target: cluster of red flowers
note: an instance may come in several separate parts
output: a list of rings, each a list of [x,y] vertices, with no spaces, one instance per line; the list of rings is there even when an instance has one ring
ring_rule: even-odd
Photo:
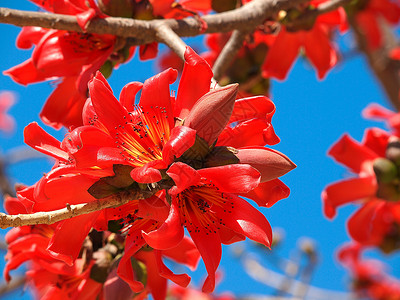
[[[58,129],[62,126],[69,127],[82,125],[81,112],[87,97],[87,90],[88,82],[97,70],[101,69],[104,74],[110,75],[114,67],[129,60],[135,52],[135,47],[128,44],[125,40],[113,35],[71,32],[63,30],[47,29],[39,27],[24,27],[16,40],[17,48],[28,49],[34,46],[32,57],[20,64],[4,72],[18,83],[25,85],[42,81],[58,79],[59,83],[56,88],[47,100],[40,114],[43,122]],[[98,1],[99,5],[93,0],[88,1],[80,0],[52,1],[30,0],[42,8],[50,12],[62,14],[75,15],[83,31],[90,20],[96,17],[118,16],[139,19],[150,19],[158,17],[168,17],[181,18],[202,11],[207,11],[211,9],[209,1],[185,1],[181,4],[170,1],[135,1],[115,2],[107,0]],[[140,59],[150,59],[157,56],[157,42],[140,46]]]
[[[267,247],[271,247],[272,229],[266,217],[245,199],[252,199],[258,206],[269,207],[289,195],[289,189],[279,178],[297,166],[282,153],[265,147],[279,143],[271,122],[275,109],[274,103],[265,96],[240,97],[268,93],[270,78],[284,80],[299,54],[303,52],[321,79],[336,65],[339,56],[331,37],[335,31],[346,32],[349,22],[365,33],[368,47],[373,51],[382,46],[382,36],[378,24],[382,20],[395,25],[400,19],[400,2],[387,0],[352,1],[349,5],[324,14],[312,14],[328,0],[312,0],[273,16],[249,36],[219,86],[211,83],[213,75],[211,68],[230,35],[218,33],[206,37],[210,50],[201,57],[188,47],[177,94],[171,93],[170,85],[177,80],[178,70],[169,68],[143,82],[132,82],[126,85],[117,99],[106,79],[116,67],[132,58],[136,49],[129,41],[113,35],[88,33],[84,31],[91,19],[112,16],[145,20],[194,16],[205,26],[198,14],[214,10],[221,12],[236,8],[236,2],[188,0],[134,0],[130,1],[90,0],[30,0],[48,12],[75,15],[82,32],[30,27],[24,27],[17,39],[17,47],[24,49],[34,48],[31,58],[3,73],[23,85],[55,79],[59,83],[44,106],[40,115],[44,123],[58,129],[63,126],[70,130],[60,142],[35,123],[28,124],[24,132],[25,142],[33,148],[55,159],[54,167],[32,186],[18,188],[16,197],[6,197],[5,208],[9,214],[51,213],[74,205],[100,203],[105,199],[118,199],[122,205],[102,209],[51,224],[42,224],[13,228],[7,235],[8,251],[4,277],[9,281],[11,272],[25,262],[31,263],[26,276],[39,299],[145,299],[149,293],[156,300],[166,299],[168,279],[178,285],[170,293],[178,298],[209,298],[199,292],[186,289],[190,281],[188,274],[176,274],[165,265],[164,259],[169,259],[195,270],[201,257],[208,273],[201,291],[208,293],[214,291],[217,271],[222,255],[221,245],[234,243],[248,238]],[[367,130],[363,142],[358,143],[345,134],[328,153],[358,176],[328,186],[322,194],[325,216],[333,219],[339,206],[355,201],[362,206],[348,221],[348,232],[358,244],[342,250],[338,258],[354,273],[357,289],[376,299],[387,299],[387,295],[400,295],[399,290],[387,278],[381,280],[369,263],[360,259],[361,246],[376,246],[388,253],[400,248],[400,115],[371,106],[365,115],[386,119],[393,130],[392,134],[376,128]],[[0,129],[7,130],[13,127],[11,119],[4,114],[12,102],[9,94],[0,94]],[[148,59],[157,56],[156,42],[138,47],[140,59]],[[230,82],[245,83],[238,96],[239,86]],[[173,63],[168,57],[163,63]],[[214,299],[232,299],[222,296]]]
[[[390,25],[396,25],[400,20],[400,3],[396,1],[385,0],[355,1],[346,6],[346,10],[342,7],[330,12],[314,17],[307,17],[307,14],[312,12],[322,4],[330,3],[328,0],[313,0],[306,4],[302,4],[297,7],[287,11],[282,11],[273,19],[267,20],[263,26],[254,32],[241,49],[231,66],[222,79],[223,82],[236,82],[243,83],[242,92],[248,94],[266,93],[269,89],[268,78],[285,80],[298,55],[303,53],[317,73],[319,79],[323,79],[330,70],[335,66],[339,59],[337,48],[332,39],[337,28],[341,34],[345,33],[349,26],[348,18],[354,20],[354,24],[365,34],[368,46],[372,51],[382,46],[382,33],[379,24],[383,19]],[[230,34],[219,33],[207,36],[206,42],[210,50],[204,54],[204,57],[212,66],[228,39]],[[233,9],[226,5],[225,9]],[[261,72],[262,78],[257,75]],[[251,2],[247,0],[243,3]]]
[[[190,280],[187,274],[175,274],[165,266],[162,260],[163,254],[195,268],[200,255],[209,273],[202,290],[210,293],[215,287],[215,275],[221,256],[221,244],[229,244],[248,238],[269,247],[272,239],[272,231],[266,217],[240,196],[252,199],[259,205],[270,207],[277,201],[288,196],[289,190],[278,178],[296,166],[282,153],[262,147],[266,144],[275,144],[279,141],[270,122],[276,107],[267,97],[259,96],[236,100],[237,85],[210,89],[212,74],[209,65],[188,47],[185,56],[186,61],[176,98],[170,94],[169,84],[176,80],[177,70],[169,69],[141,83],[131,82],[123,88],[118,102],[100,71],[89,83],[89,95],[82,112],[83,126],[77,126],[60,142],[49,135],[34,122],[25,128],[25,142],[35,149],[56,159],[53,169],[33,186],[20,189],[16,198],[7,198],[6,209],[10,214],[50,211],[81,203],[89,203],[103,198],[117,196],[130,198],[128,203],[116,208],[109,208],[62,221],[55,226],[39,226],[11,232],[9,258],[6,273],[26,260],[31,260],[35,267],[39,257],[52,266],[43,270],[44,264],[39,263],[32,274],[33,278],[40,272],[58,272],[51,267],[55,264],[70,271],[64,276],[56,276],[57,287],[53,293],[67,293],[71,297],[95,281],[90,270],[97,265],[95,253],[105,251],[106,244],[92,251],[94,255],[87,257],[84,250],[86,242],[93,232],[105,232],[113,224],[118,224],[123,246],[111,260],[118,276],[127,282],[134,293],[142,293],[144,289],[150,291],[156,299],[164,299],[165,292],[155,293],[151,285],[169,279],[182,286],[187,286]],[[154,278],[165,278],[143,284],[132,261],[136,259],[143,260],[150,252],[152,256],[152,264],[147,267],[156,269]],[[21,253],[21,249],[36,238],[41,241],[29,252]],[[113,268],[109,267],[100,282],[106,284]],[[107,293],[101,284],[94,293]],[[135,105],[135,96],[141,90],[140,102]],[[33,280],[40,293],[44,287]],[[184,235],[185,227],[193,242]],[[195,77],[197,84],[195,89],[191,84]],[[38,237],[37,230],[46,233]]]

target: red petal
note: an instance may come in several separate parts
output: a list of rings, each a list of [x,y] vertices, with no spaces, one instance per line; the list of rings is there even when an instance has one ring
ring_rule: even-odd
[[[347,226],[350,236],[359,243],[367,245],[374,241],[371,238],[371,227],[372,221],[375,215],[377,210],[380,206],[385,204],[381,201],[370,201],[364,205],[353,215],[352,215],[348,221]]]
[[[201,176],[206,178],[219,188],[222,192],[237,193],[246,193],[252,190],[258,186],[260,182],[260,173],[255,169],[249,165],[245,164],[232,164],[219,167],[214,167],[197,170]]]
[[[169,191],[169,194],[176,194],[184,190],[190,186],[196,184],[200,181],[201,177],[197,171],[186,164],[181,162],[178,162],[171,165],[167,172],[167,173],[174,181],[176,186],[172,187]]]
[[[145,81],[143,87],[140,102],[140,106],[143,107],[143,111],[150,111],[152,107],[165,107],[167,117],[169,121],[170,128],[174,128],[174,120],[171,101],[169,85],[175,81],[177,77],[177,71],[170,68],[150,78]]]
[[[71,266],[78,256],[84,241],[101,211],[97,211],[95,212],[78,216],[70,219],[62,221],[57,227],[53,236],[49,243],[48,250],[50,254],[54,257],[63,261]],[[70,234],[73,232],[75,234]]]
[[[190,281],[190,277],[186,274],[175,274],[163,263],[161,255],[161,251],[157,250],[154,250],[156,262],[157,262],[157,267],[160,275],[166,278],[183,287],[187,287]]]
[[[163,150],[163,159],[167,165],[171,164],[175,158],[178,158],[187,150],[194,144],[196,136],[196,131],[186,126],[177,126],[172,129],[168,142],[164,145]]]
[[[160,171],[150,166],[152,165],[149,164],[143,165],[145,166],[134,168],[130,173],[130,175],[134,181],[145,184],[148,183],[154,183],[160,181],[162,178]]]
[[[17,83],[25,85],[46,80],[51,79],[53,75],[49,75],[44,73],[37,69],[33,63],[32,59],[28,59],[28,60],[3,72],[3,74],[11,77]]]
[[[304,34],[304,46],[307,57],[318,72],[318,78],[323,79],[327,71],[328,71],[335,65],[337,61],[337,57],[336,52],[331,43],[327,32],[321,26],[315,25],[312,30],[308,31]]]
[[[212,230],[205,229],[202,225],[198,223],[196,216],[191,212],[189,212],[193,225],[188,225],[187,228],[196,246],[200,253],[206,267],[208,275],[203,285],[202,290],[203,292],[208,293],[212,292],[215,287],[215,273],[219,265],[221,258],[222,251],[221,246],[221,242],[218,233],[216,233]],[[197,228],[201,228],[198,231]]]
[[[212,208],[216,213],[218,218],[222,219],[222,223],[227,227],[238,233],[246,236],[252,240],[268,247],[270,247],[272,240],[272,229],[269,223],[263,214],[256,209],[246,201],[234,195],[229,195],[228,201],[229,203],[229,207],[220,207],[215,204]]]
[[[278,35],[274,43],[269,50],[265,60],[262,66],[262,77],[274,77],[283,81],[286,77],[288,72],[296,58],[299,52],[299,49],[301,45],[301,41],[297,33],[290,33],[286,32],[285,28],[282,26],[281,30]]]
[[[159,195],[154,195],[148,199],[140,200],[138,204],[138,211],[136,214],[137,216],[142,218],[155,220],[160,222],[164,222],[168,218],[169,212],[169,206],[161,199],[165,199],[165,189],[158,194]]]
[[[41,119],[45,124],[58,129],[63,125],[67,128],[80,126],[83,124],[82,119],[82,110],[87,98],[76,90],[77,86],[76,85],[77,77],[65,77],[61,83],[57,85],[56,89],[55,89],[47,100],[40,114]]]
[[[173,199],[171,204],[170,211],[168,217],[158,230],[157,229],[148,233],[143,232],[143,237],[149,246],[155,249],[163,250],[164,249],[168,249],[176,246],[180,243],[183,238],[184,234],[184,230],[180,219],[179,208],[178,208],[175,200]]]
[[[200,254],[192,240],[185,236],[182,240],[176,247],[169,249],[163,250],[162,253],[169,258],[178,263],[187,265],[193,272],[197,267],[198,263],[200,259]]]
[[[237,148],[251,146],[264,146],[265,144],[272,145],[279,143],[280,139],[275,133],[273,129],[272,125],[269,121],[261,119],[254,119],[240,123],[233,128],[227,127],[224,130],[220,135],[218,139],[217,146],[223,145],[232,147]]]
[[[86,30],[86,26],[88,22],[96,16],[96,12],[93,8],[89,8],[89,9],[85,11],[75,15],[77,19],[78,24],[85,33]]]
[[[245,194],[241,194],[239,195],[254,200],[259,206],[266,207],[270,207],[280,200],[288,197],[290,193],[290,189],[281,181],[278,178],[273,180],[261,183],[253,190]]]
[[[355,178],[347,180],[340,181],[336,183],[330,185],[322,192],[322,196],[324,207],[324,214],[329,218],[333,218],[336,214],[336,208],[347,203],[373,196],[376,194],[377,186],[376,180],[375,176],[368,176],[370,177]]]
[[[132,290],[137,293],[142,291],[144,287],[142,283],[135,280],[135,276],[133,270],[131,261],[131,257],[136,253],[146,244],[139,230],[132,228],[128,233],[125,243],[125,249],[124,254],[121,259],[119,263],[117,273],[124,281],[128,283]]]
[[[156,42],[155,42],[139,46],[139,54],[140,60],[147,60],[152,59],[156,57],[158,53],[158,43]]]
[[[136,94],[142,89],[143,85],[141,82],[130,82],[130,83],[124,86],[120,94],[120,102],[128,111],[132,111],[134,109],[135,101]]]
[[[187,47],[185,53],[185,63],[178,89],[176,105],[175,106],[174,116],[184,119],[198,99],[199,99],[210,90],[211,79],[213,75],[211,68],[205,60],[198,55],[189,47]]]
[[[373,160],[378,157],[375,153],[363,145],[359,143],[346,134],[345,133],[333,146],[329,151],[328,154],[332,156],[335,160],[345,165],[350,168],[353,172],[358,173],[362,170],[362,167],[365,162]]]
[[[362,143],[367,147],[373,151],[380,157],[385,157],[386,155],[386,149],[388,144],[388,140],[390,136],[390,133],[378,128],[368,128],[365,132],[364,136],[363,141]]]
[[[69,157],[68,153],[61,149],[60,145],[61,143],[42,129],[35,121],[26,126],[24,130],[24,142],[36,150],[50,156],[63,161],[68,161]]]
[[[264,118],[270,121],[276,109],[274,104],[271,100],[264,96],[257,96],[236,100],[231,118],[228,123],[238,122],[255,118],[259,118],[263,119]]]

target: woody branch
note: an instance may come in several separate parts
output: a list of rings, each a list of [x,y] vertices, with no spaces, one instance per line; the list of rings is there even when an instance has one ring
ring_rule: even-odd
[[[31,225],[46,224],[51,224],[77,216],[87,214],[105,209],[118,207],[127,203],[132,200],[146,199],[159,190],[158,187],[150,191],[125,191],[117,193],[105,198],[86,203],[73,205],[67,204],[65,208],[51,211],[28,214],[8,215],[4,213],[0,213],[0,228],[4,229],[10,227],[15,227]]]

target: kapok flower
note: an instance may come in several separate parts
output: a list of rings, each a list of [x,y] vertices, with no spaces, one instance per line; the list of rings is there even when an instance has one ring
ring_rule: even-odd
[[[391,130],[398,136],[400,136],[400,113],[397,113],[382,106],[378,104],[374,103],[369,105],[364,109],[362,113],[364,118],[382,121],[384,121]]]
[[[398,156],[398,139],[379,129],[368,129],[362,143],[358,143],[345,134],[329,151],[329,155],[333,156],[337,161],[349,167],[352,172],[356,173],[357,177],[341,181],[327,186],[322,194],[325,215],[329,218],[335,217],[337,207],[354,202],[362,205],[348,221],[347,226],[350,236],[358,242],[364,245],[376,245],[386,252],[390,252],[398,248],[398,230],[400,223],[400,206],[399,201],[397,164],[399,163]]]
[[[383,0],[370,0],[368,1],[360,1],[356,3],[354,8],[355,20],[360,28],[360,29],[365,36],[367,41],[367,45],[371,50],[375,50],[382,46],[383,38],[384,34],[380,24],[380,19],[384,20],[390,25],[394,25],[398,24],[400,17],[400,5],[397,1]]]
[[[304,49],[305,54],[312,65],[317,71],[319,79],[323,79],[328,71],[337,63],[337,56],[335,47],[331,41],[330,36],[334,28],[340,26],[344,31],[345,16],[345,12],[343,8],[339,8],[338,10],[318,16],[316,20],[310,24],[306,24],[305,28],[292,28],[289,26],[291,19],[292,12],[288,11],[286,17],[289,23],[287,26],[283,24],[274,42],[269,49],[262,67],[262,77],[271,77],[283,80],[286,78],[288,72],[293,64],[299,53],[300,49]],[[311,6],[317,6],[326,0],[315,0],[310,3]],[[298,15],[298,12],[293,12],[293,15]],[[284,18],[282,23],[287,22]]]
[[[338,261],[349,270],[352,276],[352,289],[362,298],[367,297],[368,299],[381,300],[400,299],[400,284],[399,280],[389,275],[384,271],[388,268],[381,261],[370,259],[365,259],[361,256],[364,249],[360,244],[354,243],[349,243],[341,247],[338,253]]]
[[[185,274],[174,274],[162,264],[161,253],[178,248],[183,241],[183,227],[189,228],[195,244],[204,260],[209,276],[203,290],[210,291],[214,289],[215,274],[221,254],[221,242],[228,244],[248,237],[269,247],[272,232],[266,218],[256,209],[237,195],[254,198],[259,205],[269,206],[288,195],[276,179],[296,167],[287,157],[276,151],[261,149],[261,145],[278,142],[270,123],[275,107],[270,100],[263,96],[236,100],[237,86],[233,85],[217,89],[210,89],[212,73],[208,64],[189,48],[185,54],[186,61],[176,99],[170,95],[169,86],[176,78],[177,71],[169,69],[141,83],[133,82],[125,86],[118,102],[104,77],[99,73],[89,82],[90,99],[86,102],[83,112],[83,126],[77,127],[69,133],[61,143],[46,133],[35,123],[28,125],[25,131],[25,142],[34,148],[57,159],[54,168],[35,185],[19,195],[22,204],[30,207],[30,212],[55,210],[73,204],[90,202],[116,194],[129,198],[129,202],[123,206],[99,211],[62,221],[56,229],[48,249],[51,255],[72,264],[78,256],[81,245],[91,228],[106,230],[109,221],[123,219],[127,236],[124,255],[120,262],[118,273],[136,292],[144,287],[133,278],[130,258],[147,244],[153,248],[159,274],[183,286],[187,286],[189,277]],[[135,95],[142,89],[139,104],[135,105]],[[79,233],[72,236],[68,232],[80,228]],[[214,110],[212,115],[203,112],[209,111],[209,102]],[[211,243],[207,238],[208,234],[216,237]],[[228,181],[226,177],[227,172],[235,175]],[[251,133],[251,126],[258,124],[255,131]],[[215,225],[205,226],[208,221],[214,221]],[[213,120],[211,115],[223,117]],[[238,150],[231,145],[240,145]],[[191,84],[196,78],[196,86]],[[170,190],[168,194],[160,190]],[[153,200],[158,205],[150,205]]]

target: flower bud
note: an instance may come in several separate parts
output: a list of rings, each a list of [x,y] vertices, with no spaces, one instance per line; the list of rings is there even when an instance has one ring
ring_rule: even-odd
[[[238,149],[238,153],[236,155],[239,159],[241,164],[249,164],[260,172],[261,176],[260,182],[265,182],[282,176],[296,167],[296,166],[288,157],[281,153],[277,151],[270,149],[262,147],[255,147],[251,148],[246,148]]]
[[[238,89],[238,84],[232,84],[224,87],[212,90],[200,98],[195,104],[184,121],[184,125],[196,130],[197,135],[204,139],[209,145],[213,144],[228,123],[232,113]]]
[[[396,165],[390,160],[385,158],[378,158],[374,160],[373,165],[373,169],[376,175],[378,182],[383,183],[389,183],[394,179],[395,179],[398,174]]]

